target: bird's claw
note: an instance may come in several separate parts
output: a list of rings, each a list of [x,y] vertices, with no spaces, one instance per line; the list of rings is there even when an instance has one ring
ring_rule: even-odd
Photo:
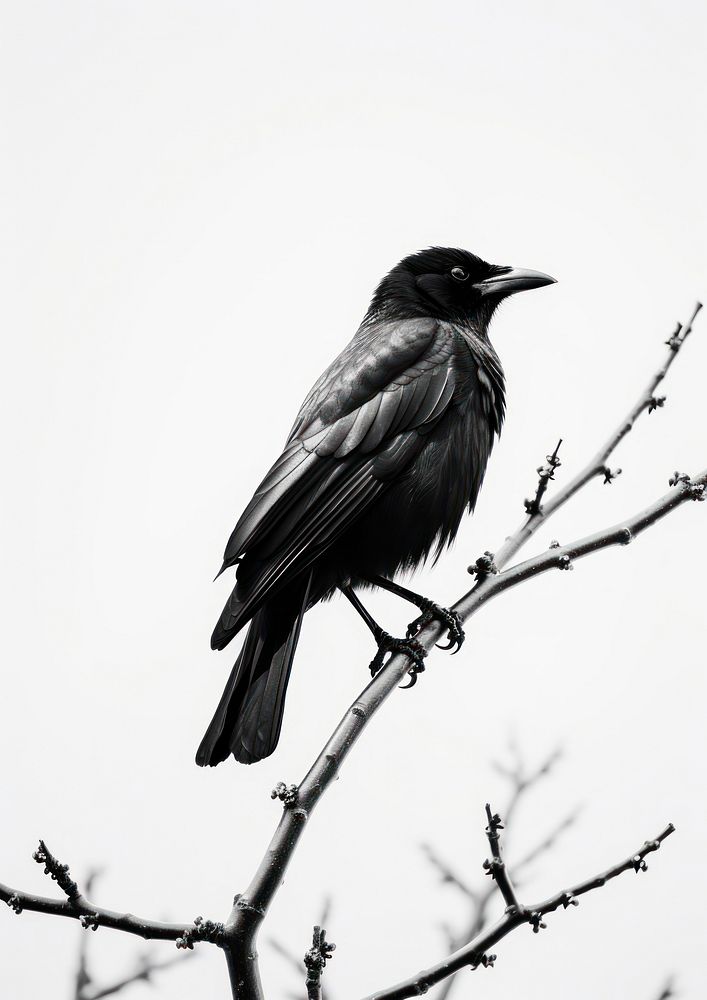
[[[412,661],[408,671],[410,678],[409,684],[400,686],[404,689],[410,688],[416,683],[418,674],[425,670],[424,662],[427,652],[419,642],[410,636],[403,639],[395,638],[384,632],[377,636],[378,648],[376,654],[369,667],[372,677],[375,677],[382,667],[385,656],[389,653],[401,653],[405,655]]]
[[[438,648],[446,650],[454,649],[454,653],[458,652],[465,640],[465,634],[461,619],[458,613],[443,607],[427,599],[422,610],[422,614],[408,626],[407,633],[408,638],[411,638],[420,632],[426,625],[435,620],[443,624],[447,629],[447,638],[449,642],[445,645],[437,644]]]

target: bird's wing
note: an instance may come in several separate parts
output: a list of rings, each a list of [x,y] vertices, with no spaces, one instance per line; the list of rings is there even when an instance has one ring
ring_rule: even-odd
[[[309,435],[315,427],[319,427],[345,415],[405,375],[406,370],[422,360],[423,355],[432,347],[439,334],[439,324],[435,319],[420,319],[384,321],[364,323],[352,340],[315,383],[301,407],[288,439],[288,444]]]
[[[455,339],[450,329],[430,319],[366,325],[316,384],[305,401],[284,450],[259,487],[232,534],[225,552],[224,568],[247,556],[240,572],[235,605],[220,625],[224,634],[248,618],[268,593],[311,564],[370,504],[419,452],[426,432],[432,428],[448,406],[455,390]]]
[[[309,494],[325,477],[345,468],[338,460],[356,451],[363,454],[371,452],[386,434],[416,426],[425,419],[428,408],[423,407],[424,400],[440,380],[430,384],[439,367],[448,368],[453,348],[449,335],[439,336],[438,324],[431,319],[365,325],[314,385],[301,408],[283,452],[262,481],[231,535],[224,556],[224,567],[231,565],[246,551],[258,543],[282,516],[286,507],[306,489]]]

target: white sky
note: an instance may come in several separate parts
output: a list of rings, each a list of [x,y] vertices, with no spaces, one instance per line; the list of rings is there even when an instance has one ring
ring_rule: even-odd
[[[2,4],[2,275],[3,574],[0,881],[48,893],[51,887],[30,857],[41,835],[79,878],[90,866],[105,865],[98,902],[157,917],[221,919],[254,870],[279,814],[268,793],[277,780],[297,781],[368,674],[369,637],[342,601],[316,610],[305,621],[279,751],[262,765],[199,771],[192,758],[236,652],[210,654],[208,638],[231,581],[211,582],[232,525],[275,455],[312,380],[352,335],[379,277],[404,254],[432,243],[464,246],[492,260],[549,271],[559,285],[511,301],[494,321],[493,338],[507,370],[509,413],[476,513],[440,565],[415,577],[418,588],[448,603],[469,587],[466,565],[516,526],[542,456],[564,437],[562,477],[570,475],[621,415],[663,355],[662,340],[707,290],[707,145],[704,128],[706,7],[699,3],[356,3],[83,2]],[[437,654],[414,692],[397,695],[380,713],[315,816],[261,938],[262,972],[271,997],[298,985],[266,942],[271,935],[302,953],[326,892],[335,898],[330,934],[339,947],[326,973],[337,998],[359,996],[439,959],[446,948],[438,926],[463,916],[452,890],[440,888],[417,846],[429,840],[471,878],[481,876],[484,801],[503,802],[503,784],[490,767],[514,731],[532,762],[559,743],[567,749],[566,763],[520,815],[514,833],[518,854],[577,802],[584,805],[581,823],[527,880],[527,897],[543,896],[624,856],[672,820],[679,830],[640,878],[626,877],[551,920],[543,936],[520,930],[499,947],[497,969],[465,976],[457,996],[650,1000],[669,971],[676,971],[686,998],[706,992],[704,562],[707,557],[706,508],[690,504],[635,544],[526,585],[487,607],[472,624],[464,651],[451,661]],[[612,488],[596,485],[553,523],[535,548],[606,525],[665,491],[670,473],[707,466],[707,322],[702,320],[667,384],[668,406],[643,421],[616,458],[625,473]],[[72,922],[0,913],[2,1000],[67,997],[80,931]],[[225,962],[206,948],[198,961],[129,996],[227,997]],[[106,976],[130,963],[140,943],[99,930],[91,954]],[[410,609],[382,595],[371,606],[392,630],[408,622]]]

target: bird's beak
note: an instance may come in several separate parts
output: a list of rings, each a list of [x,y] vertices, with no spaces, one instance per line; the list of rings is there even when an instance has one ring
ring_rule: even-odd
[[[494,295],[501,296],[509,295],[519,291],[532,289],[555,283],[556,279],[542,272],[526,269],[509,267],[498,271],[497,273],[475,285],[482,296]]]

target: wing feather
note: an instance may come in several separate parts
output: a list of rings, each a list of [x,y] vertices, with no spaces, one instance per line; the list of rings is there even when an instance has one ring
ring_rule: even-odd
[[[240,561],[236,597],[226,630],[233,635],[274,591],[311,565],[363,512],[424,446],[424,433],[434,425],[452,402],[456,381],[454,336],[438,322],[416,320],[365,326],[340,357],[318,381],[304,403],[284,451],[267,474],[233,532],[225,553],[224,567]]]
[[[380,407],[380,394],[378,394],[359,407],[355,420],[351,429],[335,452],[335,458],[344,458],[360,446],[368,432],[373,426]]]
[[[366,453],[371,453],[380,446],[390,429],[400,404],[402,389],[388,389],[379,394],[380,405],[374,422],[361,443],[361,452]]]
[[[451,402],[455,387],[455,381],[451,372],[446,370],[444,381],[440,389],[439,381],[435,387],[435,391],[440,390],[436,402],[431,407],[424,418],[424,422],[430,430],[435,424],[437,420],[447,408]]]
[[[335,454],[339,447],[343,442],[355,422],[358,411],[354,410],[337,421],[329,428],[325,436],[315,449],[320,458]]]

